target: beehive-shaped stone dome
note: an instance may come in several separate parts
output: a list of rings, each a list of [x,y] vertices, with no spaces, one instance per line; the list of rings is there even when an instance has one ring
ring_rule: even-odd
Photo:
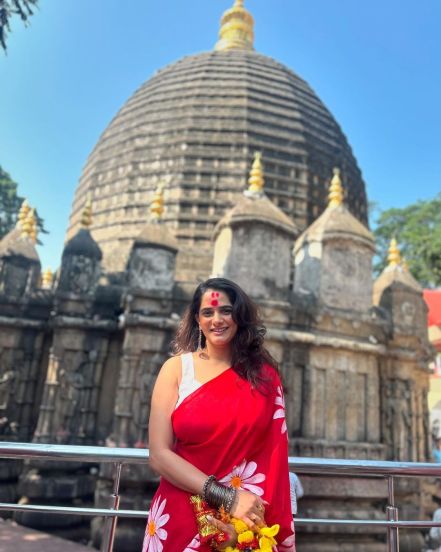
[[[158,183],[165,183],[165,222],[175,234],[180,246],[177,265],[178,280],[195,282],[195,278],[208,276],[212,260],[212,230],[227,210],[234,206],[246,186],[248,170],[256,150],[261,151],[266,175],[266,192],[269,198],[290,217],[301,231],[314,221],[327,206],[327,180],[334,166],[340,166],[347,186],[347,206],[362,223],[367,223],[367,205],[364,182],[347,140],[337,122],[306,82],[282,64],[253,50],[250,46],[251,34],[246,42],[230,41],[228,33],[221,38],[219,50],[186,57],[158,72],[140,87],[121,109],[101,136],[86,164],[74,199],[68,238],[78,231],[82,210],[89,195],[93,200],[94,220],[91,230],[104,255],[103,265],[109,271],[123,270],[132,244],[146,222],[147,207]],[[232,29],[230,16],[228,31]]]

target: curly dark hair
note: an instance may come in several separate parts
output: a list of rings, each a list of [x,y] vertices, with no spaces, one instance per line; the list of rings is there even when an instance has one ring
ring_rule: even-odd
[[[232,341],[232,367],[241,377],[247,380],[255,387],[261,389],[266,386],[268,379],[263,373],[262,368],[264,364],[270,364],[278,373],[278,363],[263,345],[266,329],[260,319],[257,307],[244,291],[234,282],[224,278],[211,278],[198,285],[195,291],[191,302],[185,311],[172,345],[174,354],[180,354],[197,350],[199,331],[199,327],[196,317],[199,313],[202,297],[207,290],[223,291],[228,297],[232,305],[232,317],[237,326],[237,331]],[[205,336],[202,334],[202,346],[205,346]]]

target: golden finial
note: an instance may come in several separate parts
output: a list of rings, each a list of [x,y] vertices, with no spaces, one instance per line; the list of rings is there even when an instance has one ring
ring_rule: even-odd
[[[262,155],[261,152],[255,152],[254,159],[250,173],[250,176],[248,180],[249,186],[247,191],[247,195],[262,195],[264,187],[264,175],[263,168],[261,160]]]
[[[328,197],[329,200],[328,207],[337,207],[343,204],[344,192],[340,176],[340,168],[334,168],[333,171],[334,175],[331,181]]]
[[[37,224],[37,220],[35,208],[32,208],[29,213],[28,216],[29,219],[31,224],[29,236],[34,244],[38,243],[37,242],[38,230]]]
[[[395,238],[393,238],[390,243],[389,249],[388,252],[388,266],[391,267],[395,267],[400,265],[401,261],[401,256],[400,251],[398,247],[397,242]]]
[[[18,221],[18,226],[23,227],[23,224],[31,208],[27,200],[25,199],[22,204],[18,213],[17,219]]]
[[[34,232],[34,217],[33,215],[34,209],[29,209],[29,210],[25,218],[20,222],[21,230],[21,237],[31,239]]]
[[[219,39],[215,46],[215,50],[227,50],[232,49],[253,50],[254,36],[254,21],[252,15],[245,9],[243,0],[236,0],[233,7],[224,12],[221,21],[221,28],[219,34]]]
[[[52,287],[53,278],[53,274],[50,268],[48,268],[42,273],[41,280],[41,284],[43,289],[51,289]]]
[[[155,191],[154,197],[150,206],[150,211],[152,219],[156,221],[160,220],[164,211],[164,196],[163,198],[164,184],[159,184]]]
[[[92,221],[92,202],[90,198],[90,196],[87,200],[81,216],[81,222],[80,222],[82,227],[87,229],[91,227]]]

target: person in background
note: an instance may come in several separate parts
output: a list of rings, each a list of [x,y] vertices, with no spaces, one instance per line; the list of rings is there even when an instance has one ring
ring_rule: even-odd
[[[434,441],[434,445],[432,449],[432,457],[434,462],[441,463],[441,438],[436,438]]]
[[[297,514],[297,500],[301,498],[305,494],[301,483],[298,477],[295,473],[291,472],[289,473],[290,487],[290,492],[291,502],[292,514],[295,515]]]

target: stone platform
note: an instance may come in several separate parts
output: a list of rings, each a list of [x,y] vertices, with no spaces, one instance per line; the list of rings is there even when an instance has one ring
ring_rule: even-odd
[[[0,552],[35,552],[39,551],[50,552],[92,552],[96,549],[82,545],[41,532],[26,528],[13,522],[7,521],[0,519]]]

